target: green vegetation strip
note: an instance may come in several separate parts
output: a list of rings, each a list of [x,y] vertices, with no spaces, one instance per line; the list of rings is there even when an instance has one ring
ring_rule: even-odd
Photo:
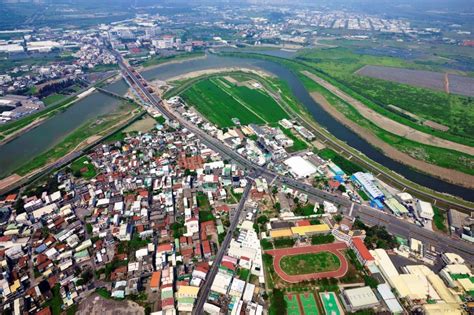
[[[335,254],[328,252],[320,252],[316,253],[310,253],[284,256],[280,261],[280,266],[285,273],[289,275],[296,275],[316,273],[331,271],[337,270],[340,266],[341,263],[339,259]]]
[[[295,152],[307,149],[308,147],[307,143],[305,141],[294,135],[294,133],[289,129],[284,128],[280,126],[280,128],[286,136],[292,140],[293,140],[293,146],[286,148],[291,152]]]
[[[446,216],[444,212],[437,207],[435,206],[433,206],[434,215],[433,220],[434,223],[437,229],[443,232],[447,232],[448,230],[448,228],[446,224]]]
[[[343,157],[331,149],[327,148],[326,148],[319,151],[318,154],[320,157],[326,160],[330,160],[338,166],[347,174],[352,174],[360,171],[364,171],[364,169],[359,166],[359,165],[348,160]]]

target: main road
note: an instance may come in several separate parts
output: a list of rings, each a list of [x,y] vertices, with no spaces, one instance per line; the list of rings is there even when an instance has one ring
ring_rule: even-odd
[[[145,101],[160,111],[166,118],[177,120],[181,125],[194,133],[207,145],[212,149],[230,158],[244,167],[248,170],[260,174],[270,182],[274,180],[275,183],[284,184],[304,192],[319,199],[327,200],[342,206],[346,209],[346,214],[349,214],[347,209],[353,207],[351,214],[354,217],[358,217],[364,222],[369,225],[384,225],[390,233],[407,238],[414,238],[418,239],[426,244],[434,245],[439,252],[447,251],[457,253],[463,257],[468,261],[474,261],[474,245],[465,241],[453,238],[445,234],[433,232],[396,217],[391,214],[375,209],[365,205],[353,204],[349,199],[320,190],[301,182],[288,177],[277,174],[264,167],[257,166],[219,141],[186,120],[179,115],[175,115],[166,106],[161,99],[150,93],[143,84],[145,80],[141,78],[124,63],[118,54],[119,64],[123,71],[124,76],[130,78],[135,86],[139,88],[141,92],[147,99]]]
[[[219,269],[219,266],[226,252],[238,223],[239,223],[240,215],[247,199],[252,186],[253,180],[249,180],[239,203],[230,226],[224,239],[221,245],[209,271],[207,274],[204,284],[201,286],[195,307],[194,306],[192,314],[198,315],[203,314],[203,307],[208,298],[211,287],[215,277]]]

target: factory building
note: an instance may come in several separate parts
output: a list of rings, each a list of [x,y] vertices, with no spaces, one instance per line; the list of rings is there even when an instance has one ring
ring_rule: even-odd
[[[355,312],[359,310],[372,308],[377,307],[380,303],[372,290],[368,285],[364,287],[344,290],[342,294],[342,300],[344,305],[349,312]]]
[[[369,173],[358,172],[353,174],[351,178],[356,184],[360,186],[363,191],[369,196],[371,200],[377,200],[381,201],[384,199],[384,195],[382,191],[378,188],[375,182],[375,179],[373,175]]]

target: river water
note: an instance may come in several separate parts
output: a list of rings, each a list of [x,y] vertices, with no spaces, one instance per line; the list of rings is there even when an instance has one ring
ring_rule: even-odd
[[[264,70],[278,76],[281,80],[286,81],[295,96],[308,110],[317,122],[323,126],[335,136],[362,152],[373,160],[398,173],[412,181],[435,190],[462,197],[467,200],[474,201],[474,194],[473,190],[455,185],[416,171],[386,156],[349,129],[341,124],[321,108],[310,96],[299,79],[288,69],[278,64],[269,61],[253,59],[245,59],[208,55],[207,59],[200,59],[185,61],[178,63],[165,64],[142,73],[145,79],[150,80],[156,79],[163,80],[190,72],[214,68],[233,67],[243,67]],[[49,120],[40,126],[28,132],[11,142],[0,147],[0,176],[4,176],[9,173],[34,156],[53,146],[62,139],[70,132],[91,118],[96,117],[114,108],[118,104],[117,100],[102,94],[95,93],[78,102],[62,113]],[[121,80],[109,85],[105,88],[118,94],[124,95],[128,86]]]

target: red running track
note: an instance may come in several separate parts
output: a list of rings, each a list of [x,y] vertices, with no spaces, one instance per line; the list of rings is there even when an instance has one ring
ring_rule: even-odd
[[[336,242],[336,243],[289,248],[287,248],[268,250],[264,252],[274,256],[273,265],[276,273],[285,281],[291,283],[297,283],[305,280],[309,280],[325,278],[341,278],[348,272],[348,263],[342,251],[348,248],[344,242]],[[285,256],[301,254],[322,252],[324,251],[331,252],[339,258],[341,265],[337,270],[333,271],[298,275],[289,275],[284,272],[281,267],[280,264],[281,259]]]

